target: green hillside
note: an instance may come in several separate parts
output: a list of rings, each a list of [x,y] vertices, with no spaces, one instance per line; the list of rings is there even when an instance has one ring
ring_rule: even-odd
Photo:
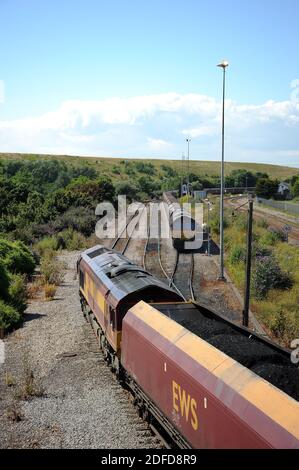
[[[84,162],[94,167],[102,172],[109,174],[118,180],[121,176],[115,169],[119,167],[121,170],[121,162],[127,161],[140,161],[140,159],[103,157],[84,157],[61,155],[44,155],[32,154],[10,153],[0,153],[0,159],[24,159],[28,160],[47,159],[60,159],[76,165],[80,165]],[[294,168],[285,166],[253,163],[229,162],[225,162],[225,173],[229,175],[233,169],[245,169],[254,172],[265,172],[271,177],[281,180],[292,176],[299,173],[299,168]],[[190,160],[190,171],[202,176],[218,176],[220,172],[220,163],[211,161],[194,161]],[[180,173],[181,167],[181,160],[175,160],[142,158],[142,162],[151,162],[159,171],[162,165],[168,165]]]

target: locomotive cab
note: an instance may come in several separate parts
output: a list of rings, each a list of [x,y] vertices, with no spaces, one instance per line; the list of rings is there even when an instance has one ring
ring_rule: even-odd
[[[182,301],[180,295],[161,281],[155,278],[141,267],[135,265],[123,255],[114,250],[98,245],[82,253],[78,261],[79,281],[79,286],[82,308],[85,314],[92,322],[97,335],[103,334],[107,340],[114,353],[119,354],[121,342],[122,322],[127,311],[135,304],[141,300],[148,302],[173,302]]]

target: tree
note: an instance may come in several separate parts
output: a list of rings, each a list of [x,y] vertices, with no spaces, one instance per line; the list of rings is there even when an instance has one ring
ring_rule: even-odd
[[[117,184],[115,188],[116,195],[125,195],[128,199],[130,201],[135,200],[139,189],[135,184],[130,181],[122,181]]]
[[[297,177],[292,186],[292,193],[293,197],[295,197],[299,196],[299,175],[297,175]]]
[[[151,178],[148,176],[141,176],[138,180],[138,185],[141,191],[148,194],[149,196],[153,195],[154,191],[158,190],[158,186],[156,182]]]
[[[169,166],[168,165],[162,164],[161,167],[167,178],[168,177],[175,177],[177,174],[176,170]]]
[[[229,177],[228,176],[231,186],[236,187],[251,187],[256,185],[257,177],[256,175],[255,175],[251,172],[244,169],[235,169],[237,170],[232,170],[232,171]]]
[[[256,189],[256,195],[260,197],[262,197],[268,199],[275,196],[277,194],[278,186],[278,181],[276,180],[272,180],[269,178],[261,178],[257,180]]]

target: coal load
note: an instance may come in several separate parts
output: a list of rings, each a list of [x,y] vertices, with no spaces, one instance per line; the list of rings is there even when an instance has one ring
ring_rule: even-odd
[[[278,388],[282,389],[285,393],[299,401],[299,369],[295,367],[283,365],[264,364],[260,363],[251,367],[251,370],[261,377],[274,385]]]
[[[199,306],[179,311],[167,311],[167,315],[184,327],[249,369],[298,401],[299,401],[299,370],[297,366],[291,363],[290,356],[284,352],[258,339],[255,335],[251,335],[246,332],[236,328],[232,325],[219,318],[206,315],[202,312]]]

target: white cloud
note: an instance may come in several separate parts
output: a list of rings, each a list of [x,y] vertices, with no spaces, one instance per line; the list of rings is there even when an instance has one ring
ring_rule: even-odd
[[[168,151],[173,150],[173,144],[162,139],[156,139],[148,137],[147,140],[148,146],[150,150],[162,152],[164,151]]]
[[[184,138],[189,135],[192,139],[191,156],[200,155],[201,159],[217,159],[221,132],[221,103],[212,97],[196,94],[165,93],[153,95],[137,96],[125,99],[116,97],[96,101],[66,101],[55,111],[40,116],[0,122],[0,150],[48,153],[66,153],[82,155],[153,156],[179,157],[185,148]],[[241,105],[231,100],[226,101],[226,119],[227,159],[248,160],[259,159],[268,152],[273,155],[273,163],[284,154],[289,165],[298,163],[299,139],[299,103],[295,100],[276,102],[272,100],[256,105]]]

